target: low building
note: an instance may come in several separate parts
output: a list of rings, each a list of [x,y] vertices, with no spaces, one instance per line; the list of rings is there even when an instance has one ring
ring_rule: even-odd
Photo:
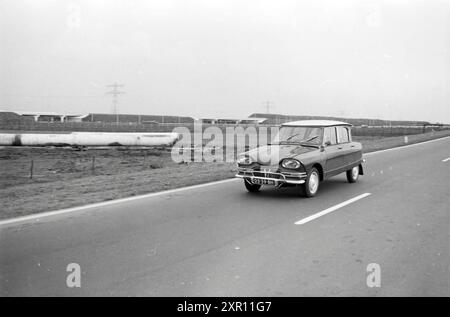
[[[88,114],[75,114],[61,113],[53,112],[19,111],[9,111],[23,117],[28,118],[33,118],[37,122],[81,122],[84,118],[88,116]]]
[[[261,124],[265,123],[267,119],[265,118],[258,118],[254,117],[256,118],[201,118],[197,120],[201,122],[201,123],[206,124],[214,124],[227,125],[248,124]]]

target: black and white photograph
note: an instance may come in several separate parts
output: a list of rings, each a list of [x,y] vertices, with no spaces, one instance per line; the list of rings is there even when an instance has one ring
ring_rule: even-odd
[[[172,298],[163,311],[207,314],[227,312],[278,312],[282,298],[341,297],[450,297],[450,0],[0,0],[0,297],[127,297]]]

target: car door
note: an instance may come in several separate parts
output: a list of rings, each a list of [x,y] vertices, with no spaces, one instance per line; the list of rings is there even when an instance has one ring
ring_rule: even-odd
[[[354,146],[351,142],[350,138],[349,127],[343,126],[336,127],[337,131],[337,138],[338,148],[341,158],[340,163],[341,165],[339,169],[340,172],[346,171],[351,165],[354,161],[352,157],[352,153],[354,152],[353,148]]]
[[[325,127],[324,132],[324,150],[326,157],[326,161],[324,169],[325,171],[325,178],[330,177],[337,174],[339,170],[343,164],[343,159],[341,153],[341,147],[337,141],[337,134],[336,127]]]

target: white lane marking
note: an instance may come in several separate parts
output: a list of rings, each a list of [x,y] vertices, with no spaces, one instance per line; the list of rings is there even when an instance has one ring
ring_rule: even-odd
[[[443,159],[442,162],[446,162],[450,160],[450,156],[449,158]]]
[[[370,193],[365,193],[348,200],[331,207],[312,215],[295,222],[296,225],[301,225],[316,219],[334,211],[359,200],[368,196],[372,194]]]
[[[142,195],[103,202],[96,203],[88,205],[81,206],[65,209],[47,212],[40,213],[32,215],[8,219],[1,221],[0,219],[0,226],[17,223],[21,223],[27,221],[34,220],[38,220],[41,218],[53,216],[92,208],[112,205],[118,203],[146,198],[154,197],[173,193],[186,190],[195,189],[208,186],[229,182],[239,180],[237,177],[230,179],[214,182],[185,187]],[[440,141],[445,139],[450,138],[450,136],[442,138],[426,141],[404,146],[383,150],[376,151],[364,154],[364,156],[368,156],[373,154],[380,153],[393,150],[397,150],[420,145],[432,142]]]
[[[119,203],[137,200],[147,198],[176,193],[182,191],[198,189],[204,187],[226,183],[239,180],[241,180],[237,178],[229,179],[218,181],[195,185],[173,189],[164,191],[151,193],[137,196],[130,197],[107,201],[81,206],[65,209],[59,210],[40,213],[26,216],[13,218],[4,220],[0,220],[0,226],[33,220],[39,221],[39,219],[47,217],[89,209],[94,208],[107,206]]]
[[[450,136],[445,136],[447,137],[443,137],[436,139],[430,140],[416,143],[407,145],[404,145],[392,148],[365,153],[364,156],[369,156],[375,154],[383,153],[385,152],[398,150],[408,148],[430,143],[444,140],[450,138]]]

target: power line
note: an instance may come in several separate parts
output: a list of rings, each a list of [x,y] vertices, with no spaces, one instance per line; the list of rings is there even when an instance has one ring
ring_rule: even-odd
[[[112,111],[116,116],[116,123],[119,123],[118,104],[118,96],[121,94],[125,94],[125,92],[123,91],[119,91],[119,88],[121,88],[125,86],[122,84],[114,83],[106,87],[111,88],[113,89],[105,94],[111,94],[112,96]]]

